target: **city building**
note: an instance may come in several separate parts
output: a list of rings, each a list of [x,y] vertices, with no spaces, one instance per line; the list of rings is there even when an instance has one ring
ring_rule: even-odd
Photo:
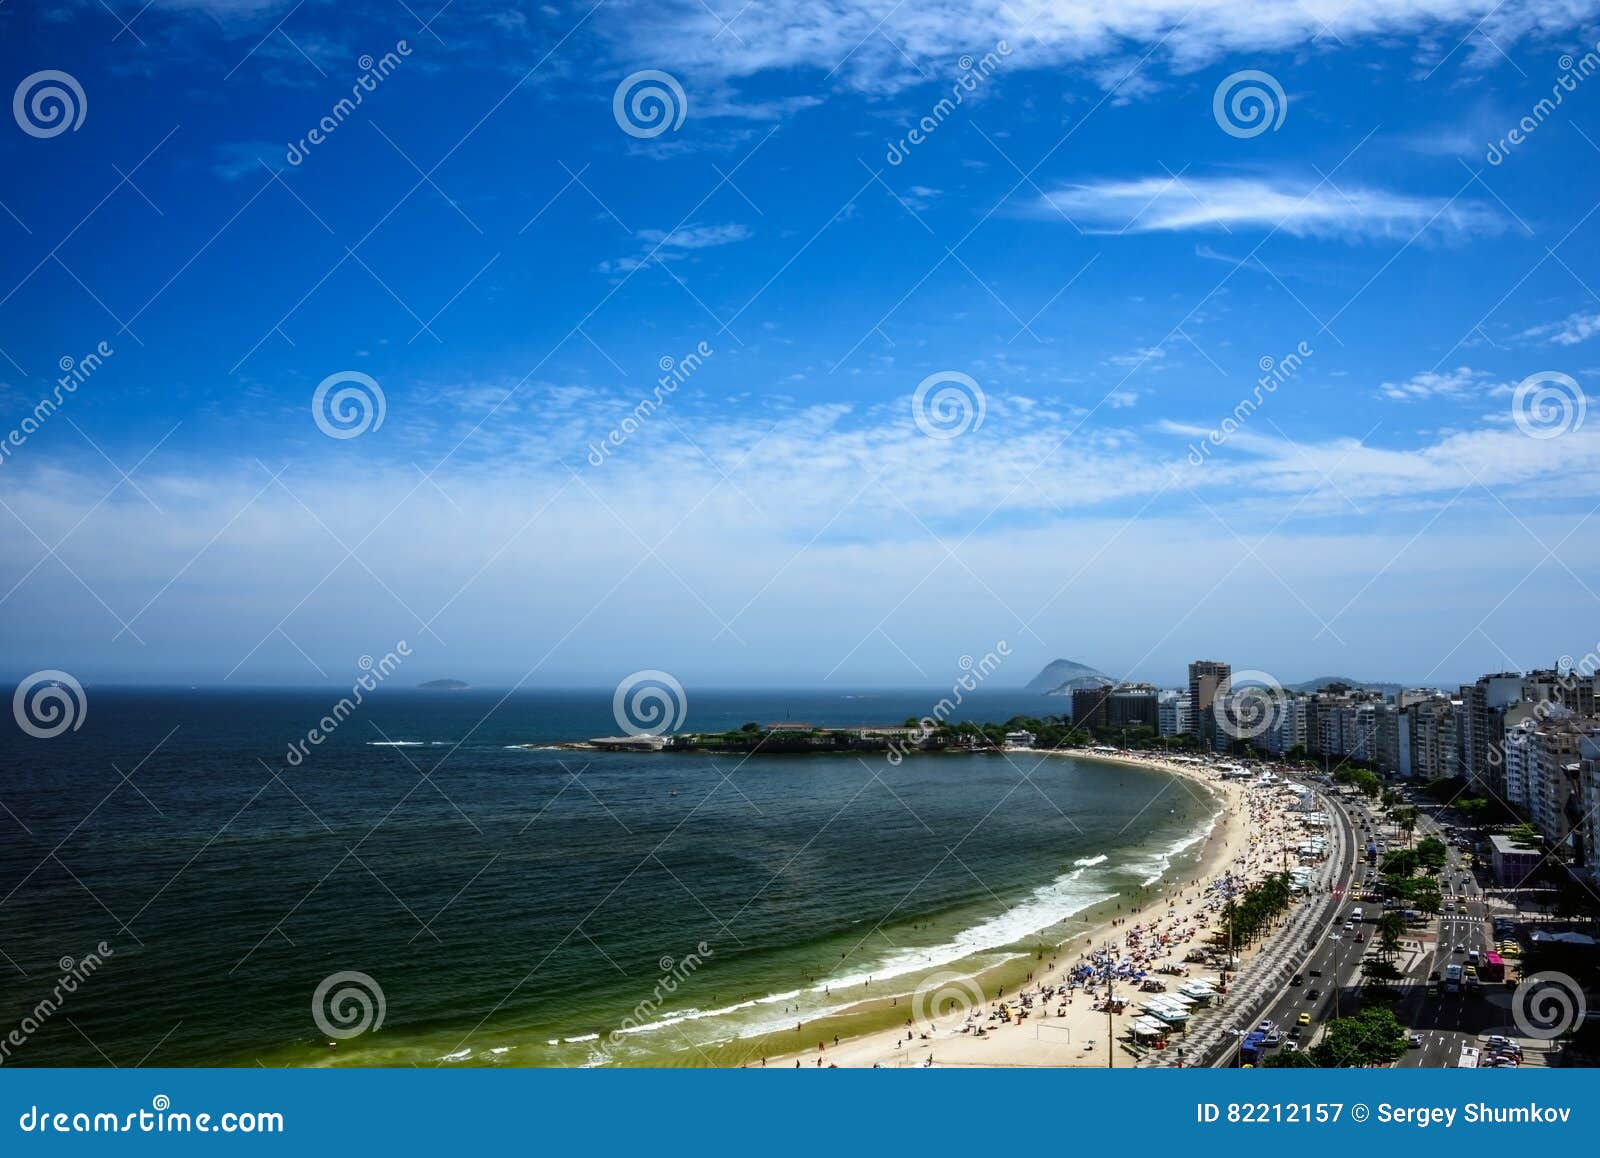
[[[1153,684],[1124,683],[1112,686],[1074,689],[1072,697],[1072,711],[1074,726],[1091,730],[1148,727],[1153,733],[1159,730],[1159,694]]]
[[[1191,734],[1205,740],[1213,740],[1217,731],[1213,714],[1214,700],[1221,690],[1225,692],[1231,681],[1231,665],[1220,661],[1200,660],[1190,663],[1188,667],[1189,697],[1191,708]]]
[[[1507,834],[1491,834],[1491,863],[1496,883],[1505,887],[1519,886],[1537,872],[1545,854],[1537,848],[1523,847]]]
[[[1504,795],[1503,771],[1504,713],[1506,708],[1523,699],[1523,675],[1503,672],[1483,676],[1473,684],[1462,686],[1463,717],[1461,730],[1462,773],[1469,781],[1500,795]]]
[[[1415,778],[1427,780],[1456,777],[1459,773],[1459,749],[1457,726],[1459,703],[1441,692],[1431,692],[1426,699],[1407,699],[1405,710],[1411,721],[1411,763]]]
[[[1164,737],[1190,734],[1192,730],[1191,703],[1187,691],[1171,690],[1159,694],[1157,702],[1158,734]]]

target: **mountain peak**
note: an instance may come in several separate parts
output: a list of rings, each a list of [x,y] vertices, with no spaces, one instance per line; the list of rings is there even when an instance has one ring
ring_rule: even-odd
[[[1040,673],[1025,685],[1025,690],[1041,694],[1048,694],[1060,690],[1064,685],[1080,681],[1111,682],[1103,673],[1081,662],[1067,659],[1056,659],[1047,664]]]

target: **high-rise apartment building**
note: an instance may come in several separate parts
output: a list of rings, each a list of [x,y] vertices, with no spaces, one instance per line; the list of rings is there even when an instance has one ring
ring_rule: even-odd
[[[1213,710],[1215,699],[1220,692],[1226,692],[1231,681],[1231,665],[1220,661],[1199,660],[1189,664],[1188,670],[1191,713],[1191,733],[1206,740],[1214,739],[1217,731]]]

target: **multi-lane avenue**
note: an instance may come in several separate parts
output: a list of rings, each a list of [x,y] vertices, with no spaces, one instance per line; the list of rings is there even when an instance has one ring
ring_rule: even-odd
[[[1329,887],[1332,903],[1321,897],[1326,911],[1313,929],[1290,944],[1264,949],[1262,967],[1289,972],[1282,985],[1258,1001],[1241,1000],[1234,1008],[1233,1031],[1236,1036],[1270,1020],[1272,1049],[1291,1050],[1313,1046],[1329,1019],[1353,1013],[1360,1003],[1362,959],[1376,937],[1383,902],[1362,897],[1370,889],[1375,896],[1382,871],[1364,856],[1369,840],[1388,852],[1402,845],[1401,834],[1361,797],[1333,795],[1326,797],[1331,821],[1340,829],[1332,843],[1351,854],[1337,858]],[[1445,902],[1444,912],[1408,927],[1395,966],[1402,972],[1404,997],[1394,1010],[1411,1035],[1412,1046],[1396,1065],[1439,1068],[1460,1064],[1463,1047],[1480,1048],[1490,1033],[1510,1033],[1509,993],[1500,985],[1455,990],[1441,982],[1450,966],[1480,959],[1494,947],[1488,901],[1471,868],[1469,854],[1459,848],[1431,810],[1422,807],[1413,840],[1435,835],[1447,845],[1448,861],[1438,876]],[[1237,1046],[1206,1057],[1213,1064],[1239,1064]],[[1529,1064],[1539,1061],[1530,1050]]]

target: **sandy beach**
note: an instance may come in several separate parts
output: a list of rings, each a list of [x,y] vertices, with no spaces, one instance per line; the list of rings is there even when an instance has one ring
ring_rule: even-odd
[[[1213,883],[1224,877],[1249,884],[1280,868],[1304,835],[1282,786],[1222,779],[1217,768],[1128,753],[1074,753],[1058,755],[1126,763],[1173,773],[1192,791],[1209,793],[1221,802],[1221,812],[1202,849],[1197,866],[1133,910],[1119,914],[1037,956],[1030,969],[996,969],[973,975],[952,969],[924,982],[915,995],[896,1002],[907,1007],[903,1024],[853,1037],[821,1037],[799,1051],[745,1061],[746,1065],[777,1067],[971,1066],[1132,1067],[1138,1059],[1124,1045],[1128,1025],[1140,1016],[1139,1003],[1155,994],[1141,992],[1137,980],[1117,981],[1114,994],[1126,1007],[1109,1015],[1087,975],[1095,954],[1175,987],[1191,980],[1218,982],[1217,970],[1184,960],[1191,950],[1212,945],[1211,932],[1220,922],[1223,894]],[[1174,1034],[1168,1048],[1181,1046],[1182,1034]]]

